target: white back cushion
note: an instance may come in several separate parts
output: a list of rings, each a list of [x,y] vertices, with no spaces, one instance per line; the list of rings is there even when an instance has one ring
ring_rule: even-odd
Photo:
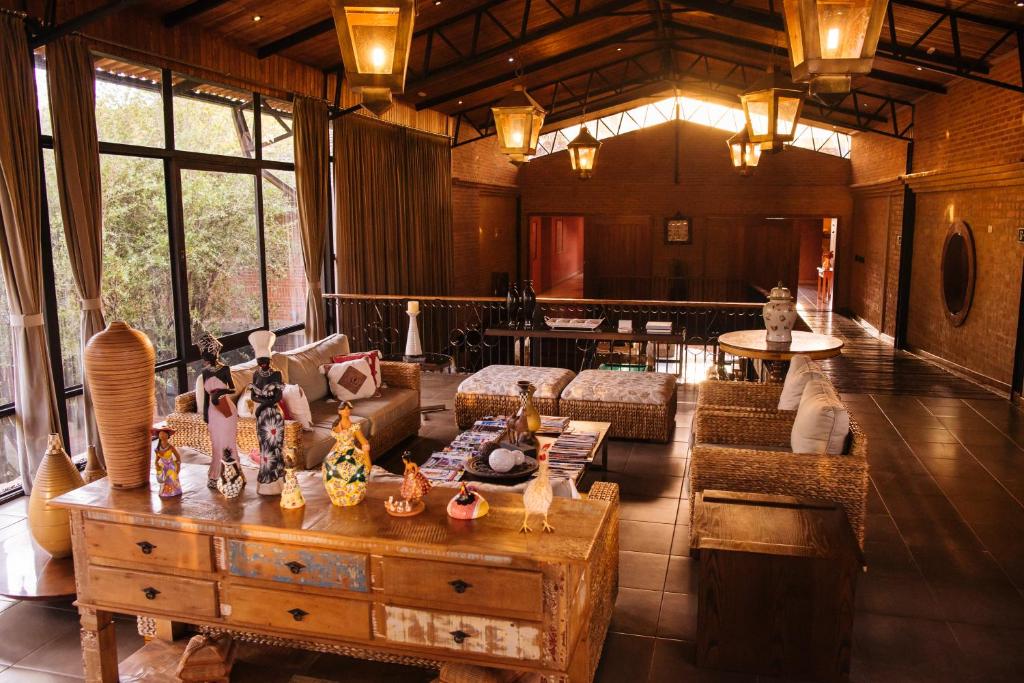
[[[798,409],[807,382],[812,379],[824,379],[820,366],[806,355],[798,354],[793,357],[786,375],[777,409],[790,411]]]
[[[838,455],[843,454],[846,441],[850,431],[850,421],[848,412],[829,383],[822,379],[813,379],[807,382],[795,418],[791,434],[791,448],[794,453],[829,454]]]
[[[311,343],[287,352],[289,367],[288,382],[301,386],[309,402],[323,399],[328,393],[328,388],[324,376],[320,371],[320,366],[330,362],[331,357],[339,354],[348,353],[349,347],[347,336],[342,334],[334,334],[320,341]]]

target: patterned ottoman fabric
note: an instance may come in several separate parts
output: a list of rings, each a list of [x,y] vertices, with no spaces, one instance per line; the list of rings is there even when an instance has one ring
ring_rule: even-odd
[[[532,401],[541,414],[557,415],[559,397],[562,391],[575,377],[575,373],[567,369],[496,365],[484,368],[462,382],[458,388],[455,405],[457,423],[460,428],[465,429],[484,416],[497,415],[510,415],[518,409],[519,402],[517,382],[521,380],[530,381],[537,388]]]
[[[614,371],[588,370],[582,372],[565,388],[559,401],[559,414],[575,420],[605,421],[611,423],[609,434],[614,437],[666,442],[671,438],[676,410],[677,377],[664,373],[638,373]]]

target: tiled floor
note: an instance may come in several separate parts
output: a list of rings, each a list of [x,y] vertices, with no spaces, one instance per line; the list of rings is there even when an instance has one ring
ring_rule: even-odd
[[[851,681],[1018,682],[1024,671],[1024,438],[1024,413],[999,399],[847,393],[843,397],[868,434],[871,483],[866,549],[869,571],[859,578]],[[688,463],[686,448],[694,391],[681,390],[674,441],[666,445],[616,441],[611,444],[607,477],[622,486],[621,588],[597,680],[603,683],[682,681],[755,681],[753,677],[696,670],[691,652],[696,626],[695,567],[688,555],[689,493],[684,483]],[[68,605],[2,604],[0,610],[0,662],[0,681],[65,681],[81,675],[75,616]],[[412,449],[420,458],[455,435],[453,413],[429,414]],[[361,665],[358,675],[341,660],[320,658],[305,674],[336,681],[376,681],[373,665]],[[424,379],[424,403],[452,403],[459,376],[427,375]],[[124,656],[140,644],[132,622],[119,623],[120,652]],[[15,521],[25,513],[23,499],[0,508],[0,539],[5,521]],[[389,681],[423,681],[423,672],[379,671]],[[266,673],[243,668],[237,680],[266,681]],[[396,455],[385,464],[396,467]]]

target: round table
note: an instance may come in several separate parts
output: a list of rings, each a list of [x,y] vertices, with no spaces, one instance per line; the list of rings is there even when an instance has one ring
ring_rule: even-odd
[[[782,381],[784,375],[782,363],[791,360],[794,355],[801,354],[815,360],[829,358],[841,354],[844,343],[841,339],[833,336],[801,331],[792,331],[792,342],[768,342],[766,329],[732,331],[719,336],[718,341],[721,350],[734,356],[765,361],[769,367],[769,381]]]
[[[425,353],[421,360],[412,361],[408,360],[403,354],[384,354],[382,360],[392,362],[414,362],[420,365],[422,371],[427,372],[454,373],[455,369],[454,359],[451,355],[436,353]]]
[[[52,558],[33,541],[25,521],[16,523],[17,528],[5,529],[5,537],[0,543],[0,596],[21,600],[53,600],[70,598],[76,596],[76,588],[73,561],[71,557],[59,559]]]

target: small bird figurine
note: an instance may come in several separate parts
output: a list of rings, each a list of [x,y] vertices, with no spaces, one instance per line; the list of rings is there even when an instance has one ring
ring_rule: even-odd
[[[546,447],[538,453],[539,470],[537,475],[527,486],[523,493],[524,509],[524,520],[520,532],[525,533],[533,531],[528,525],[530,513],[535,513],[543,516],[543,530],[550,533],[554,532],[554,528],[548,522],[548,512],[553,499],[553,492],[549,477],[548,455]]]

